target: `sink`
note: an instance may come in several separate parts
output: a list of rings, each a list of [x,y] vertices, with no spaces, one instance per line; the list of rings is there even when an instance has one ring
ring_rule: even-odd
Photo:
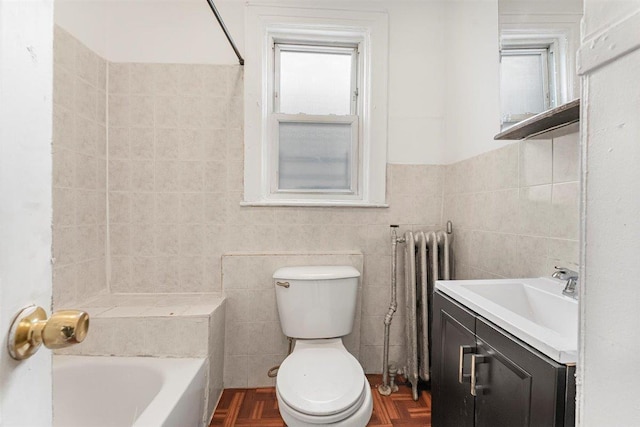
[[[436,282],[437,289],[518,338],[559,363],[570,364],[577,362],[578,312],[578,301],[562,294],[565,282],[550,278],[529,278],[527,279],[464,280],[440,281]]]

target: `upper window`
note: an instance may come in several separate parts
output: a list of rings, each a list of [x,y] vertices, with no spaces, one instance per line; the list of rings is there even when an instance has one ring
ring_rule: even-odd
[[[301,44],[288,44],[276,43],[274,48],[275,56],[275,108],[277,112],[289,114],[344,115],[352,115],[356,113],[357,86],[357,45],[342,47]]]
[[[313,18],[308,16],[309,10],[248,6],[247,59],[245,70],[245,204],[308,205],[384,205],[386,160],[386,54],[387,44],[386,15],[378,13],[322,11],[313,11]]]
[[[500,85],[501,123],[503,129],[534,115],[555,107],[569,100],[571,92],[567,69],[567,36],[563,32],[553,30],[531,32],[520,30],[503,30],[501,35],[500,58]]]
[[[501,49],[501,64],[500,62],[502,125],[510,125],[556,106],[556,77],[553,44],[533,46],[506,46]]]

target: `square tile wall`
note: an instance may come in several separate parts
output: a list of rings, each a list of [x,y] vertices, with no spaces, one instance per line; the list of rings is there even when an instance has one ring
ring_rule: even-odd
[[[168,292],[208,292],[220,290],[220,258],[224,248],[224,226],[227,222],[229,197],[242,189],[242,158],[242,68],[234,66],[163,64],[109,63],[109,141],[108,148],[111,278],[111,288],[113,292],[145,293]]]
[[[106,74],[107,62],[60,27],[56,26],[54,32],[53,150],[53,256],[54,260],[53,277],[53,305],[55,309],[72,307],[78,302],[107,290],[105,251],[107,207],[106,202]]]
[[[447,166],[446,171],[443,221],[452,220],[454,225],[454,249],[456,264],[456,279],[504,278],[550,276],[556,266],[564,266],[577,270],[579,251],[579,134],[574,133],[551,140],[530,140],[517,143]]]
[[[242,251],[260,252],[281,251],[294,252],[356,250],[373,255],[381,254],[380,242],[387,246],[388,227],[390,223],[433,226],[441,223],[444,168],[440,166],[389,165],[388,182],[389,208],[337,208],[241,207],[243,184],[243,67],[218,65],[109,63],[109,211],[110,221],[111,289],[115,292],[213,292],[221,290],[220,260],[223,253]]]

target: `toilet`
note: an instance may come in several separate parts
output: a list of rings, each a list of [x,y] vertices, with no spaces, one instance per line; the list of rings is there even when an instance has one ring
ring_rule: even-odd
[[[346,427],[365,427],[372,416],[373,404],[370,387],[360,363],[345,348],[341,338],[352,331],[357,299],[359,271],[350,266],[299,266],[279,268],[273,275],[278,311],[283,332],[287,336],[296,339],[294,350],[282,363],[278,371],[276,382],[276,394],[281,415],[288,427],[328,425]]]

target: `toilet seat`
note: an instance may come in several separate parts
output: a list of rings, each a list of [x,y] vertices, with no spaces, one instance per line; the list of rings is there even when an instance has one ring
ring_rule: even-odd
[[[349,408],[346,411],[326,416],[318,416],[306,414],[296,410],[289,406],[282,398],[279,392],[276,389],[276,395],[278,400],[280,413],[287,424],[291,427],[306,425],[340,425],[354,417],[360,418],[357,413],[363,411],[368,414],[366,417],[368,422],[371,415],[371,391],[369,387],[365,387],[365,391],[359,399]]]
[[[359,409],[363,401],[368,383],[360,364],[344,347],[340,339],[330,339],[328,340],[313,340],[297,341],[295,351],[285,359],[279,368],[276,384],[277,393],[285,404],[294,411],[310,418],[320,417],[325,420],[329,416],[334,422],[348,417]]]

